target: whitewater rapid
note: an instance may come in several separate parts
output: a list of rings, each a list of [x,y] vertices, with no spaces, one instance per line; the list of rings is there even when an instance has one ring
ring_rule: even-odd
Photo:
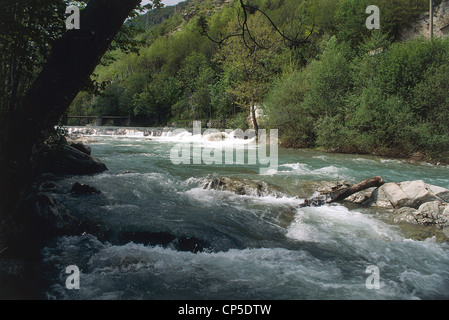
[[[310,299],[449,299],[449,246],[431,237],[419,241],[407,236],[400,227],[389,222],[384,213],[360,208],[349,208],[339,205],[301,208],[307,183],[340,179],[355,182],[367,176],[380,175],[392,180],[423,179],[430,183],[449,188],[449,168],[425,165],[413,166],[394,159],[328,154],[304,151],[280,149],[278,173],[274,175],[260,176],[255,165],[174,165],[169,158],[171,148],[181,141],[192,141],[192,135],[152,137],[141,130],[130,131],[122,135],[83,132],[93,154],[107,164],[109,171],[100,175],[83,177],[68,177],[55,181],[57,188],[52,195],[75,215],[87,217],[107,227],[115,234],[128,231],[165,232],[176,238],[193,237],[203,240],[209,245],[201,252],[180,251],[173,245],[152,245],[134,242],[120,243],[113,238],[103,243],[90,234],[68,237],[61,237],[48,244],[42,253],[49,284],[46,293],[49,299],[277,299],[287,300]],[[203,187],[212,177],[229,177],[241,180],[260,181],[279,187],[280,193],[258,196],[254,193],[243,194]],[[76,264],[80,270],[80,290],[67,290],[65,267]],[[78,181],[93,186],[102,191],[101,195],[78,197],[70,193],[71,186]],[[375,265],[380,269],[380,289],[367,289],[367,267]],[[236,138],[229,136],[224,142],[202,137],[205,143],[227,143]]]

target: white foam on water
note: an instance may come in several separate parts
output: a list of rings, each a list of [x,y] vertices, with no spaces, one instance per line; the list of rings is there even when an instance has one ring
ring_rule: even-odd
[[[179,194],[184,194],[191,198],[196,200],[207,206],[217,206],[217,201],[224,202],[242,203],[250,201],[256,204],[283,205],[287,205],[298,206],[304,203],[304,199],[296,197],[290,197],[286,195],[281,196],[272,194],[258,196],[258,195],[247,194],[243,195],[236,194],[235,192],[210,189],[206,189],[202,187],[197,187],[184,191],[180,191]]]
[[[308,165],[300,163],[294,163],[292,164],[283,164],[278,166],[283,167],[284,167],[292,169],[293,170],[283,171],[278,171],[281,172],[290,172],[294,171],[298,173],[305,173],[307,174],[311,172],[312,170]]]
[[[329,166],[313,170],[312,173],[317,174],[322,174],[327,175],[331,174],[335,175],[339,174],[342,170],[345,170],[342,168],[338,168],[334,166]]]
[[[140,145],[130,144],[121,144],[117,145],[114,146],[118,147],[128,147],[132,148],[141,147]]]
[[[107,210],[112,212],[114,211],[118,211],[122,213],[127,212],[131,212],[140,210],[140,207],[135,205],[127,204],[116,204],[114,205],[106,205],[101,208],[103,208]]]
[[[321,156],[315,156],[311,157],[314,159],[323,160],[328,160],[329,158],[330,157],[323,155],[319,155]]]
[[[139,138],[143,138],[145,137],[145,133],[141,131],[128,130],[125,135],[126,137]]]
[[[299,209],[294,221],[288,229],[287,234],[289,238],[301,241],[319,242],[326,243],[334,243],[337,241],[351,242],[355,236],[362,239],[382,239],[386,241],[396,240],[400,238],[395,231],[381,221],[370,216],[356,211],[351,211],[343,206],[333,206],[309,207]]]
[[[399,164],[404,162],[402,160],[392,159],[380,159],[380,162],[383,163],[390,163]]]
[[[301,163],[292,163],[290,164],[285,164],[279,165],[280,168],[284,167],[285,168],[290,168],[290,170],[283,170],[279,169],[279,174],[284,174],[301,175],[299,176],[308,175],[312,175],[318,178],[323,179],[340,179],[351,180],[352,178],[351,174],[350,169],[343,167],[344,168],[333,166],[328,166],[316,169],[314,169],[309,165]]]
[[[101,245],[94,240],[87,241],[77,237],[59,239],[58,247],[65,247],[70,255],[60,254],[57,249],[46,248],[44,252],[45,262],[57,268],[63,269],[66,263],[77,263],[67,258],[79,255],[79,259],[84,259],[81,276],[82,282],[80,290],[69,291],[64,288],[65,274],[61,276],[51,287],[47,293],[48,298],[69,299],[122,299],[151,298],[170,299],[225,298],[243,298],[272,297],[278,299],[311,298],[321,290],[319,284],[326,283],[331,279],[336,281],[335,287],[344,287],[341,270],[332,262],[323,262],[304,251],[295,251],[283,249],[257,249],[231,250],[227,252],[201,253],[180,252],[159,247],[148,247],[131,243],[124,246]],[[91,244],[95,252],[82,252],[79,241],[83,243],[85,248]]]
[[[351,159],[353,162],[370,163],[374,164],[379,163],[377,161],[373,159],[363,158],[356,158],[355,159]]]
[[[364,283],[368,275],[364,273],[368,261],[354,261],[352,265],[342,265],[337,261],[316,257],[304,250],[290,250],[281,248],[233,249],[226,252],[203,252],[195,254],[190,252],[181,252],[166,248],[140,245],[132,243],[122,246],[99,243],[96,239],[90,236],[82,237],[64,237],[59,239],[55,247],[48,247],[43,250],[44,263],[62,271],[47,292],[47,297],[57,299],[279,299],[283,300],[296,299],[416,299],[423,295],[428,296],[449,297],[446,290],[448,279],[443,276],[441,270],[438,275],[431,270],[427,272],[408,267],[409,260],[402,263],[391,259],[380,265],[382,271],[389,268],[392,274],[381,273],[381,290],[367,290]],[[64,286],[67,275],[63,271],[65,267],[77,263],[81,270],[81,290],[66,290]],[[441,268],[448,259],[447,254],[432,268]],[[406,245],[403,249],[408,253],[414,248]],[[395,252],[386,252],[387,257]],[[436,259],[432,258],[430,263],[435,263]],[[436,246],[429,243],[430,249]]]
[[[133,244],[122,246],[101,243],[92,237],[63,237],[54,245],[43,250],[44,260],[57,277],[48,290],[48,298],[67,299],[233,299],[382,299],[449,298],[449,253],[449,246],[432,239],[417,241],[406,239],[398,228],[385,223],[372,214],[365,214],[339,206],[331,206],[297,209],[293,223],[290,218],[280,227],[279,240],[269,242],[269,248],[246,249],[242,250],[233,249],[226,252],[193,253]],[[234,214],[232,222],[244,220],[247,224],[232,224],[245,243],[249,229],[266,225],[247,216],[280,212],[287,204],[293,213],[304,200],[291,197],[240,195],[230,192],[204,189],[200,187],[205,178],[192,177],[181,181],[176,174],[154,172],[117,175],[105,173],[92,177],[83,177],[81,181],[101,189],[107,197],[111,194],[121,200],[118,205],[104,205],[106,213],[117,211],[131,212],[138,208],[132,200],[163,195],[177,200],[160,211],[183,211],[176,204],[193,204],[189,213],[203,219],[205,229],[216,230],[219,219],[210,222],[208,213]],[[349,180],[345,175],[351,175],[355,170],[339,167],[335,164],[320,167],[298,163],[282,165],[283,172],[296,180],[302,175],[312,175],[314,179],[339,177]],[[65,289],[65,268],[73,263],[81,268],[81,291]],[[381,290],[367,290],[365,269],[371,263],[381,268]],[[265,228],[252,240],[251,245],[260,240],[260,247],[264,246],[272,229]],[[123,194],[129,191],[137,197],[123,200]],[[172,139],[191,139],[188,134]],[[238,210],[222,210],[220,206],[231,207]],[[69,178],[67,185],[71,184],[78,178]],[[274,248],[273,242],[287,248]],[[221,141],[210,141],[211,144],[228,143]],[[123,221],[130,222],[127,215]],[[109,136],[106,141],[115,140]]]
[[[201,187],[197,187],[186,191],[179,191],[178,193],[181,195],[186,195],[191,198],[202,203],[202,205],[207,206],[213,207],[217,206],[218,202],[221,202],[227,199],[235,197],[236,195],[235,193],[228,191],[211,190],[205,189]]]
[[[234,147],[238,148],[249,147],[255,147],[255,138],[249,139],[242,139],[235,137],[234,133],[221,132],[205,134],[200,135],[195,133],[195,135],[188,131],[184,131],[180,132],[165,132],[159,137],[154,137],[153,140],[162,142],[195,143],[199,144],[203,147],[219,149],[227,147]]]

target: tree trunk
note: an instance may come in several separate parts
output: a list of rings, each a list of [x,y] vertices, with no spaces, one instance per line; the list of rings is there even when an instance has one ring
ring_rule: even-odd
[[[4,131],[3,140],[0,144],[0,171],[9,173],[0,183],[0,190],[2,197],[6,196],[9,201],[9,205],[16,203],[23,187],[31,181],[33,157],[40,151],[43,143],[92,73],[131,11],[136,7],[140,0],[90,0],[86,8],[81,11],[80,24],[80,29],[67,31],[63,37],[55,42],[52,53],[42,71],[29,90],[20,106],[16,107],[12,114]]]
[[[326,203],[332,203],[341,201],[358,192],[374,187],[379,187],[383,185],[384,183],[383,179],[379,176],[377,176],[370,179],[366,180],[347,189],[341,192],[337,192],[331,195],[331,199]]]
[[[253,99],[252,98],[250,105],[250,112],[253,129],[255,130],[256,138],[257,140],[258,138],[258,133],[259,129],[257,121],[255,106],[255,103]]]
[[[32,222],[39,218],[23,207],[34,178],[33,159],[40,151],[46,139],[90,76],[132,10],[136,7],[140,0],[90,0],[86,8],[81,11],[80,30],[71,30],[53,44],[52,53],[43,69],[19,105],[15,107],[4,128],[0,128],[3,132],[0,138],[0,250],[8,249],[0,254],[2,259],[14,259],[23,263],[23,267],[18,274],[6,279],[7,283],[2,283],[2,295],[17,291],[21,298],[41,298],[41,290],[39,286],[39,269],[36,265],[40,258],[40,246],[43,231]]]

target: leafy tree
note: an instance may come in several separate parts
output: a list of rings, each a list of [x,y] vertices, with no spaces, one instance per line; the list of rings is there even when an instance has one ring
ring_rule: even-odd
[[[404,43],[396,43],[392,45],[386,53],[382,55],[381,62],[377,69],[376,86],[382,89],[385,94],[396,94],[409,103],[413,98],[411,89],[420,83],[428,75],[427,71],[434,68],[447,61],[448,53],[447,48],[447,41],[441,41],[429,42],[422,39],[415,39],[417,40],[408,41]]]
[[[141,93],[137,93],[134,98],[135,109],[134,110],[135,115],[141,118],[146,118],[152,124],[164,124],[171,113],[171,107],[178,102],[180,95],[180,86],[177,80],[172,78],[165,80],[159,75],[154,76]]]
[[[1,113],[8,118],[21,101],[25,93],[29,89],[37,74],[50,54],[52,44],[63,34],[65,26],[62,21],[68,1],[56,0],[37,1],[33,0],[16,1],[10,0],[2,0],[0,4],[2,8],[0,12],[0,27],[1,31],[0,40],[0,99]]]
[[[309,89],[306,72],[302,71],[296,71],[292,73],[284,75],[277,80],[265,99],[263,111],[266,116],[266,120],[264,122],[264,126],[271,128],[276,128],[279,130],[280,138],[284,146],[289,147],[310,147],[315,145],[315,138],[314,125],[316,121],[315,112],[309,108],[309,105],[304,104],[304,99]]]
[[[230,80],[230,87],[229,91],[235,96],[235,103],[247,107],[250,115],[253,129],[258,131],[258,125],[256,117],[256,104],[262,102],[263,97],[268,91],[271,76],[280,70],[272,62],[272,58],[279,49],[281,39],[273,33],[272,27],[264,20],[262,15],[255,13],[248,22],[253,32],[241,38],[237,37],[230,39],[228,44],[220,52],[223,68]],[[237,21],[232,21],[233,26],[238,25]]]
[[[332,117],[339,113],[345,114],[345,107],[346,103],[345,98],[347,94],[351,89],[352,84],[350,74],[350,70],[349,66],[352,58],[352,52],[348,45],[344,43],[338,45],[336,37],[332,37],[328,42],[326,48],[320,58],[309,65],[311,77],[309,78],[310,88],[305,99],[305,103],[309,105],[315,111],[318,116],[323,116]]]
[[[236,114],[233,111],[233,105],[232,96],[229,92],[229,84],[227,80],[223,74],[220,79],[209,87],[211,100],[210,103],[213,110],[215,114],[224,129],[227,125],[227,119]],[[235,128],[241,128],[240,126]]]
[[[322,35],[328,33],[326,34],[334,35],[336,32],[336,24],[337,24],[335,12],[338,10],[342,0],[304,0],[300,5],[301,14],[305,17],[305,21],[308,26],[313,26],[315,31]]]

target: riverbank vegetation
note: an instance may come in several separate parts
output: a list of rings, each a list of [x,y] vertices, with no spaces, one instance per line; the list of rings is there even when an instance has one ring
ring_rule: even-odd
[[[405,157],[413,156],[432,161],[446,161],[449,144],[448,122],[449,102],[446,96],[448,79],[449,39],[436,39],[432,42],[424,38],[402,40],[402,31],[415,19],[428,10],[428,0],[405,1],[327,0],[312,1],[283,0],[252,0],[247,3],[261,10],[249,13],[248,24],[251,38],[231,37],[220,43],[225,37],[238,33],[243,14],[238,1],[184,1],[177,7],[167,7],[164,12],[152,11],[128,23],[140,29],[137,39],[140,44],[137,53],[127,54],[119,50],[112,52],[97,69],[93,81],[103,85],[99,95],[88,92],[80,93],[70,108],[70,115],[118,115],[131,117],[134,124],[143,126],[164,125],[188,126],[192,120],[202,120],[218,128],[247,128],[253,126],[250,115],[251,108],[258,114],[261,128],[278,128],[284,147],[317,148],[338,152],[358,153]],[[365,25],[367,5],[376,4],[381,8],[381,30],[368,30]],[[285,41],[295,37],[304,40],[299,46]],[[282,36],[276,32],[271,22],[282,32]]]

